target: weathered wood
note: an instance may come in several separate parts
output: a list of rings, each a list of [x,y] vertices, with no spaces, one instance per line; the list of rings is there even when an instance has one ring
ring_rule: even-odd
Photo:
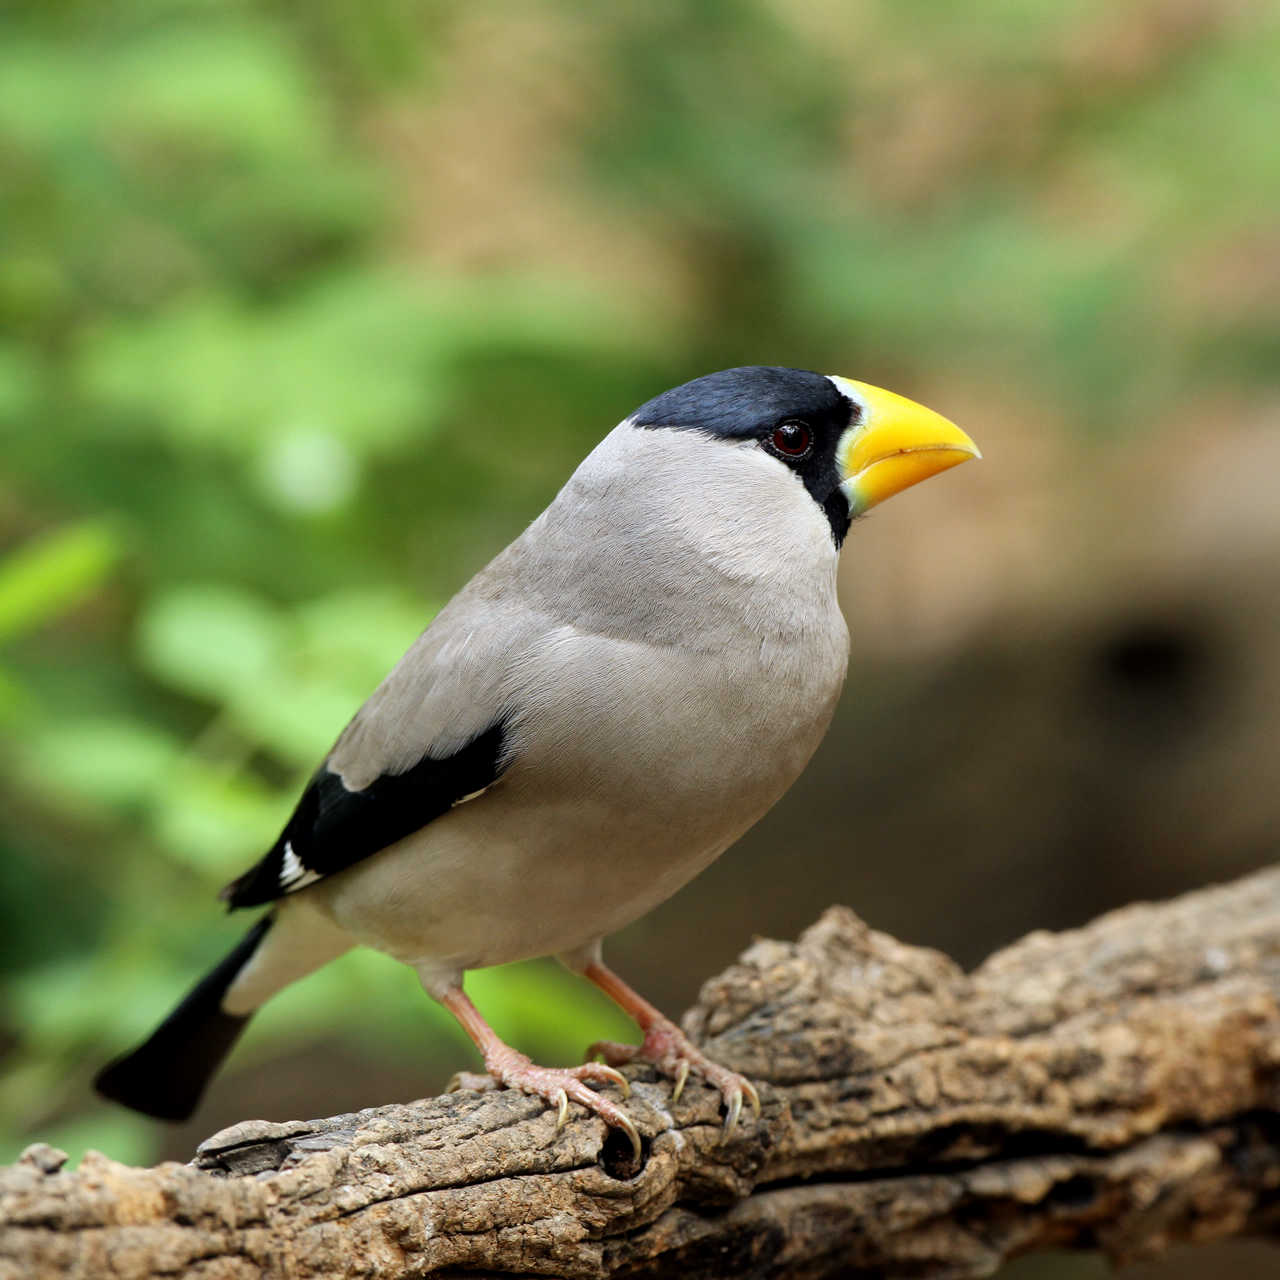
[[[132,1170],[92,1153],[75,1172],[59,1172],[58,1152],[38,1147],[0,1177],[0,1278],[189,1276],[209,1280],[271,1276],[400,1278],[428,1274],[666,1277],[983,1276],[1015,1254],[1051,1247],[1098,1247],[1118,1262],[1157,1254],[1175,1242],[1280,1232],[1280,869],[1160,905],[1128,907],[1069,934],[1032,934],[965,976],[948,958],[871,931],[845,908],[831,908],[795,945],[761,940],[704,990],[686,1025],[718,1058],[762,1083],[764,1119],[722,1139],[717,1096],[692,1081],[675,1106],[668,1085],[638,1072],[630,1110],[646,1139],[643,1167],[630,1169],[627,1143],[581,1115],[556,1137],[553,1116],[539,1102],[508,1093],[458,1094],[305,1123],[244,1122],[207,1140],[191,1164]]]

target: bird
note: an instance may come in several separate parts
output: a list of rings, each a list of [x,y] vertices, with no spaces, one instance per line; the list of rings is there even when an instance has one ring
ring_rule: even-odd
[[[720,1093],[727,1131],[738,1123],[744,1103],[759,1117],[759,1093],[748,1079],[712,1060],[603,961],[602,940],[659,905],[714,861],[783,796],[824,738],[847,674],[849,635],[836,595],[837,562],[855,518],[908,487],[981,454],[968,435],[943,416],[892,392],[852,379],[786,367],[747,366],[710,373],[654,396],[602,438],[540,515],[447,603],[337,737],[269,852],[220,894],[230,909],[266,908],[238,945],[189,992],[141,1046],[105,1066],[94,1082],[102,1096],[158,1119],[186,1120],[251,1016],[276,992],[360,944],[411,965],[427,993],[451,1012],[480,1051],[486,1074],[460,1076],[465,1087],[505,1087],[538,1097],[557,1110],[557,1133],[575,1103],[626,1134],[639,1160],[640,1135],[626,1112],[626,1063],[647,1063],[674,1080],[677,1099],[691,1072]],[[551,955],[607,994],[639,1027],[639,1045],[598,1042],[577,1067],[542,1067],[500,1039],[462,989],[466,970]],[[593,1085],[617,1087],[621,1104]]]

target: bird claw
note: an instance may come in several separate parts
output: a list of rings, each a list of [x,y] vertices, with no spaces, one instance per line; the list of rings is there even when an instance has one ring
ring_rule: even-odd
[[[616,1103],[587,1086],[587,1081],[601,1081],[617,1085],[626,1097],[630,1091],[629,1081],[612,1067],[597,1063],[588,1063],[572,1068],[549,1068],[537,1066],[523,1055],[508,1049],[486,1060],[489,1075],[481,1078],[493,1081],[491,1087],[505,1086],[542,1099],[555,1109],[556,1117],[552,1136],[557,1136],[568,1122],[570,1103],[574,1102],[601,1118],[607,1126],[621,1130],[628,1137],[637,1166],[642,1160],[641,1136],[630,1118]],[[459,1073],[464,1079],[468,1073]]]
[[[740,1118],[744,1097],[752,1112],[757,1123],[761,1117],[761,1105],[758,1092],[752,1083],[744,1077],[738,1077],[736,1084],[726,1095],[727,1112],[722,1132],[727,1136],[733,1129]]]
[[[726,1107],[725,1135],[732,1131],[740,1120],[744,1099],[757,1122],[761,1116],[761,1104],[757,1089],[744,1077],[713,1062],[694,1046],[675,1024],[664,1019],[649,1026],[642,1045],[629,1045],[606,1041],[595,1042],[587,1049],[587,1058],[601,1056],[613,1067],[633,1062],[646,1062],[673,1079],[672,1105],[680,1101],[691,1072],[697,1071],[713,1088],[719,1089]]]
[[[622,1120],[614,1126],[622,1129],[630,1141],[635,1162],[638,1166],[642,1160],[642,1146],[640,1136],[633,1123],[623,1113],[619,1113]]]
[[[672,1094],[672,1103],[678,1103],[683,1091],[691,1069],[689,1061],[686,1059],[681,1061],[675,1078],[675,1082]]]
[[[734,1088],[727,1096],[727,1113],[723,1128],[723,1132],[726,1136],[731,1133],[737,1122],[741,1112],[743,1097],[742,1090]]]
[[[624,1100],[631,1097],[631,1086],[627,1077],[610,1065],[602,1063],[583,1063],[584,1066],[591,1068],[588,1078],[604,1080],[614,1084],[621,1092]]]

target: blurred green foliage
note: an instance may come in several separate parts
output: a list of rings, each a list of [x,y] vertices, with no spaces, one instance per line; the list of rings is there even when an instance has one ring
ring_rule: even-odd
[[[133,3],[114,7],[36,6],[9,21],[0,53],[0,187],[6,247],[0,266],[0,393],[8,473],[3,514],[13,548],[0,566],[0,712],[8,729],[1,768],[11,820],[3,833],[5,1022],[11,1049],[0,1096],[10,1152],[34,1129],[81,1149],[87,1132],[117,1155],[145,1159],[151,1126],[111,1112],[80,1119],[92,1065],[140,1035],[234,935],[217,921],[213,890],[260,853],[339,728],[431,616],[429,593],[457,583],[456,547],[508,537],[586,441],[557,413],[501,415],[503,391],[484,391],[488,366],[625,358],[608,301],[528,272],[476,281],[451,272],[408,273],[393,260],[387,193],[396,176],[371,160],[355,120],[396,79],[375,51],[347,47],[337,12],[321,24],[338,64],[280,15],[244,6]],[[256,1051],[312,1036],[344,1008],[347,1033],[414,1048],[432,1014],[420,993],[404,989],[399,1003],[367,998],[389,984],[384,962],[359,954],[281,1001]],[[550,1054],[621,1026],[570,1012],[588,1005],[569,978],[539,971],[540,1004],[572,986],[550,1044],[516,977],[496,985],[484,1002],[507,1031]],[[507,462],[497,485],[486,452],[494,437]],[[361,31],[396,14],[372,5]]]
[[[1054,399],[1086,430],[1150,426],[1195,388],[1266,377],[1280,355],[1280,330],[1265,307],[1212,304],[1241,244],[1268,233],[1280,186],[1270,99],[1279,63],[1275,22],[1243,22],[1235,7],[1024,3],[816,5],[627,3],[587,16],[573,6],[251,3],[36,1],[8,7],[0,35],[0,520],[9,550],[0,565],[0,783],[9,817],[2,834],[5,1075],[0,1091],[6,1155],[31,1136],[145,1160],[151,1128],[87,1101],[91,1069],[148,1028],[239,929],[216,919],[212,893],[267,846],[335,732],[453,588],[530,519],[601,431],[645,397],[682,378],[730,363],[795,363],[906,385],[958,375]],[[368,954],[352,956],[282,997],[253,1028],[245,1053],[267,1056],[336,1028],[412,1059],[433,1016],[409,974]],[[620,1025],[554,968],[478,981],[493,1021],[532,1051],[561,1056]],[[467,175],[449,187],[440,151]]]

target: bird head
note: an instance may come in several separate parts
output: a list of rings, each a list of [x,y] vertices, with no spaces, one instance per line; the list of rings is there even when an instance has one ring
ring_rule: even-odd
[[[703,376],[655,397],[630,417],[632,427],[688,429],[760,449],[797,478],[827,515],[837,546],[842,542],[852,520],[884,500],[929,477],[982,454],[967,434],[941,415],[895,393],[852,379],[786,368],[757,366],[731,369]]]

